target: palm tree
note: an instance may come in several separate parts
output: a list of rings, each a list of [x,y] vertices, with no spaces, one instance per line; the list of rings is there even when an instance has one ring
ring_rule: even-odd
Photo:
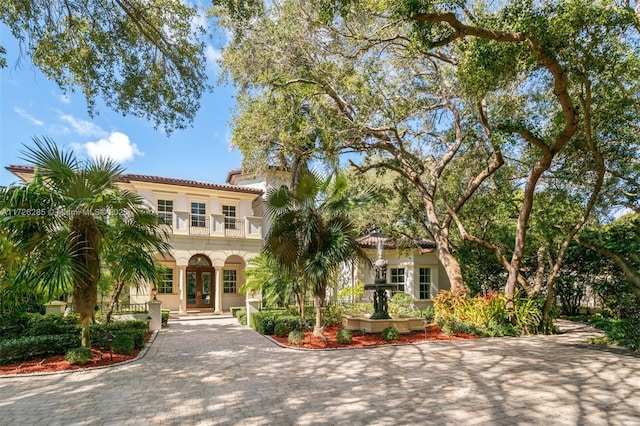
[[[106,314],[106,321],[110,322],[112,314],[122,291],[127,283],[132,284],[138,288],[141,279],[156,286],[159,278],[159,265],[154,258],[154,253],[165,254],[169,253],[170,247],[165,241],[167,237],[165,232],[159,233],[157,216],[151,211],[141,209],[130,215],[118,215],[111,218],[109,225],[105,230],[106,236],[104,246],[104,262],[111,276],[115,282],[110,302]]]
[[[245,272],[245,282],[241,289],[244,293],[260,291],[265,306],[285,306],[290,304],[293,300],[298,308],[298,312],[301,317],[304,317],[304,303],[308,289],[303,279],[297,274],[286,268],[283,268],[275,259],[262,255],[260,255],[250,261]]]
[[[266,200],[266,212],[272,219],[272,225],[265,242],[264,253],[289,270],[302,275],[312,288],[316,307],[315,335],[326,341],[321,320],[321,310],[324,303],[329,277],[335,273],[347,262],[355,258],[369,261],[356,239],[356,229],[350,217],[350,211],[366,202],[370,198],[368,192],[354,194],[349,188],[345,178],[339,174],[323,179],[313,172],[306,170],[299,176],[296,186],[291,190],[285,187],[269,191]]]
[[[36,292],[44,292],[50,299],[72,291],[74,303],[79,314],[82,327],[81,345],[90,348],[89,326],[97,301],[97,291],[101,268],[101,256],[111,247],[116,238],[123,238],[117,243],[123,246],[134,243],[146,250],[162,247],[153,243],[146,245],[135,242],[136,237],[156,241],[159,227],[150,225],[145,227],[143,232],[134,233],[131,240],[125,242],[123,234],[115,231],[117,225],[123,222],[129,223],[144,215],[145,209],[142,198],[132,192],[118,189],[117,182],[124,170],[116,162],[104,159],[79,161],[73,152],[59,149],[52,140],[33,138],[35,147],[28,147],[23,151],[24,159],[35,167],[32,181],[12,185],[0,192],[0,203],[9,213],[2,220],[16,246],[26,259],[16,277],[15,284]]]

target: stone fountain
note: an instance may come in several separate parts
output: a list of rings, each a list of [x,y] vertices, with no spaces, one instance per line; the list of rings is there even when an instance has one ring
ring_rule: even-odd
[[[365,284],[364,290],[373,290],[373,298],[374,312],[369,318],[343,315],[343,327],[350,330],[354,330],[371,333],[378,333],[390,326],[395,326],[400,333],[409,333],[412,331],[417,331],[424,330],[425,324],[423,318],[392,318],[388,312],[388,299],[387,290],[397,289],[397,285],[387,283],[387,273],[388,261],[382,257],[383,242],[380,238],[377,245],[377,251],[378,259],[374,262],[375,278],[373,284]]]

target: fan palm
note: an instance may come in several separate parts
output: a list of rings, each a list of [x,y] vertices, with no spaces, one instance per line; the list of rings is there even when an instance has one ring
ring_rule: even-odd
[[[353,194],[349,189],[345,178],[339,174],[324,179],[307,169],[300,177],[294,190],[283,187],[269,191],[266,200],[266,210],[272,221],[272,226],[267,236],[263,250],[266,255],[276,260],[281,266],[302,276],[312,288],[316,310],[314,334],[324,340],[321,316],[321,310],[324,303],[329,277],[335,273],[347,262],[356,258],[369,261],[356,239],[356,228],[350,216],[350,211],[355,207],[361,205],[369,199],[369,193]]]
[[[164,247],[158,241],[158,226],[150,224],[131,234],[116,231],[119,225],[132,222],[146,214],[143,199],[136,194],[118,188],[117,183],[124,169],[116,163],[105,159],[79,161],[72,151],[60,150],[52,140],[34,138],[35,147],[28,147],[23,151],[24,159],[34,167],[35,173],[31,181],[9,186],[0,193],[0,199],[8,214],[2,218],[3,224],[19,250],[26,259],[15,280],[15,284],[36,292],[42,292],[53,298],[69,291],[73,291],[73,301],[79,314],[82,327],[82,346],[90,347],[89,325],[97,302],[97,291],[101,267],[101,256],[116,243],[121,247],[130,245],[147,251]],[[140,259],[139,266],[152,261],[151,255]],[[140,273],[139,278],[149,277],[144,273]],[[133,272],[128,278],[134,278],[137,273]]]

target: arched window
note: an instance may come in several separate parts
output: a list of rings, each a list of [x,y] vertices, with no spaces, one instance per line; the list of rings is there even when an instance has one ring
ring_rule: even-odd
[[[194,255],[194,256],[190,258],[188,265],[191,266],[198,266],[211,267],[211,263],[207,256],[201,255]]]

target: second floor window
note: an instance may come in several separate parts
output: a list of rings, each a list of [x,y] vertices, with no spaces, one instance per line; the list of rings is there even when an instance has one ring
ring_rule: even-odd
[[[225,217],[225,229],[236,229],[236,206],[227,205],[223,205],[222,208],[222,212]]]
[[[157,212],[160,224],[172,226],[173,222],[173,200],[157,200]]]
[[[206,227],[206,214],[205,203],[195,202],[191,202],[191,227]]]

